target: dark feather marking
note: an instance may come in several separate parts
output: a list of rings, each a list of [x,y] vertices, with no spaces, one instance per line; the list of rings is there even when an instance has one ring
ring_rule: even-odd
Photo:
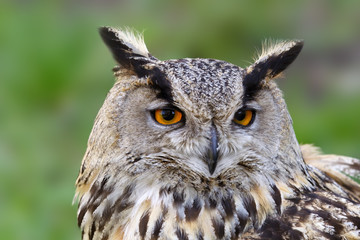
[[[232,216],[233,218],[235,205],[233,199],[229,197],[225,198],[222,198],[221,203],[226,215],[226,218],[231,218]]]
[[[200,230],[197,235],[197,240],[204,240],[203,235],[203,234]]]
[[[159,191],[159,195],[162,196],[169,194],[170,194],[171,190],[171,187],[167,186],[168,187],[161,187]]]
[[[149,218],[149,212],[145,212],[140,219],[139,226],[139,233],[141,238],[144,239],[146,234]]]
[[[87,211],[88,211],[92,214],[95,210],[106,197],[113,191],[112,187],[105,189],[106,184],[109,178],[110,177],[104,177],[99,186],[98,182],[94,182],[90,189],[90,195],[92,196],[86,204],[80,211],[77,218],[78,220],[78,226],[80,227],[84,216]]]
[[[284,215],[293,216],[298,212],[298,210],[297,206],[293,205],[295,206],[291,206],[285,209],[284,214]]]
[[[212,219],[212,226],[213,226],[216,237],[219,239],[223,238],[225,233],[225,228],[223,220],[220,220]]]
[[[160,92],[157,96],[158,98],[162,98],[170,102],[171,103],[173,102],[172,89],[172,88],[171,84],[169,80],[166,76],[159,68],[155,67],[153,69],[149,70],[149,72],[145,75],[149,75],[151,82],[155,85],[153,86],[157,88],[161,91]]]
[[[224,187],[225,185],[225,184],[220,174],[216,179],[219,187]]]
[[[312,213],[311,210],[307,209],[308,208],[303,208],[299,210],[297,214],[300,218],[299,217],[299,222],[306,222],[308,219],[311,213]]]
[[[185,199],[184,192],[178,193],[180,192],[174,191],[173,193],[174,205],[180,205],[184,203]]]
[[[359,230],[360,228],[360,218],[355,216],[347,216],[348,220],[352,222]]]
[[[304,237],[303,233],[293,228],[290,222],[289,222],[285,219],[280,219],[282,220],[271,218],[267,218],[261,228],[260,227],[259,232],[262,238],[267,239],[284,239],[299,240],[304,239]]]
[[[257,210],[255,202],[252,196],[248,195],[248,196],[243,198],[243,203],[245,208],[248,212],[251,219],[253,223],[255,228],[259,227],[258,226],[256,215],[257,214]]]
[[[81,174],[83,174],[86,168],[84,163],[81,168]],[[90,171],[89,175],[91,173]]]
[[[96,231],[95,220],[92,224],[91,229],[89,233],[89,238],[90,240],[93,239],[95,231]]]
[[[234,236],[236,240],[241,232],[242,233],[245,228],[246,225],[248,221],[248,216],[245,215],[240,212],[236,212],[238,213],[236,214],[238,218],[238,221],[240,221],[236,224],[235,229]]]
[[[257,169],[253,167],[250,161],[250,165],[249,162],[238,162],[237,165],[241,167],[245,170],[251,172],[255,172],[253,171]]]
[[[200,200],[197,198],[195,198],[192,204],[192,205],[185,206],[185,209],[184,209],[186,221],[192,221],[196,220],[200,212],[202,207],[201,204]]]
[[[232,232],[231,240],[237,240],[239,237],[240,231],[241,233],[240,229],[241,231],[241,226],[240,224],[236,224],[234,230],[233,234]]]
[[[166,216],[168,212],[168,208],[164,206],[163,209],[162,215],[165,217]]]
[[[164,223],[164,219],[163,216],[161,216],[156,220],[151,237],[151,240],[157,240],[159,237],[160,232],[163,224]]]
[[[92,196],[90,200],[88,201],[93,201],[99,197],[103,192],[103,190],[109,178],[108,176],[103,178],[100,184],[100,187],[97,181],[93,183],[93,184],[90,189],[90,195]]]
[[[278,214],[281,214],[281,205],[282,203],[281,194],[279,190],[275,184],[271,186],[273,191],[272,190],[271,195],[274,201],[276,206],[276,210]]]
[[[118,212],[120,212],[124,210],[128,204],[128,201],[132,193],[135,186],[136,185],[131,184],[127,186],[126,186],[123,191],[122,195],[117,199],[113,206],[116,207]]]
[[[208,198],[207,205],[206,207],[208,207],[212,209],[213,209],[217,207],[217,200],[215,199],[216,198],[211,196]]]
[[[266,220],[263,224],[259,232],[261,232],[261,237],[263,238],[274,239],[278,239],[280,238],[276,238],[276,236],[280,229],[280,221],[279,221],[276,219],[266,219]],[[281,237],[280,239],[282,239]]]
[[[177,237],[178,237],[179,240],[188,240],[188,236],[184,230],[179,228],[177,228],[176,232],[175,232]]]
[[[104,228],[105,224],[111,217],[113,213],[113,211],[109,203],[108,202],[106,206],[105,206],[100,219],[99,220],[99,231],[102,231]]]
[[[149,212],[145,212],[141,217],[140,219],[139,226],[139,232],[141,239],[145,239],[145,237],[147,229],[147,225],[149,221]]]
[[[137,157],[133,159],[131,163],[135,163],[141,160],[143,158],[139,157]]]
[[[288,232],[288,237],[289,235],[288,239],[295,240],[300,240],[304,239],[304,235],[301,231],[294,229],[290,229]]]
[[[81,209],[79,213],[77,218],[78,222],[78,227],[81,227],[81,224],[84,216],[87,211],[87,207],[86,209],[85,207]]]
[[[302,200],[301,199],[300,197],[292,197],[294,198],[290,198],[286,199],[294,203],[295,204],[300,204],[298,203]]]
[[[100,219],[99,220],[99,229],[103,229],[105,225],[109,220],[115,211],[117,212],[121,212],[133,206],[135,204],[131,202],[129,202],[129,199],[131,195],[134,188],[134,184],[132,184],[125,187],[122,194],[120,196],[112,206],[106,206]]]
[[[94,185],[90,188],[90,195],[92,196],[87,205],[87,207],[91,214],[92,213],[93,213],[105,198],[113,191],[113,187],[107,187],[106,189],[106,184],[109,178],[108,176],[106,177],[104,177],[101,182],[100,187],[96,183],[95,181]]]

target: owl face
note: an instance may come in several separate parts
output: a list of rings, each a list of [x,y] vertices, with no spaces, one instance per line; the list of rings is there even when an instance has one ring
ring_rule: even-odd
[[[187,59],[160,61],[149,54],[145,47],[136,47],[135,41],[127,39],[123,33],[109,28],[104,28],[100,33],[122,68],[115,71],[118,79],[110,93],[98,118],[102,118],[105,113],[109,116],[106,120],[110,126],[111,132],[101,131],[101,134],[113,135],[117,141],[112,143],[111,154],[106,154],[110,159],[100,163],[103,164],[108,161],[113,162],[131,174],[154,174],[154,177],[171,178],[175,175],[182,176],[192,174],[194,179],[215,179],[220,175],[248,179],[250,175],[269,175],[277,178],[289,174],[290,170],[277,167],[282,160],[291,168],[298,166],[299,149],[281,93],[271,79],[280,74],[296,57],[302,46],[302,42],[289,42],[281,43],[262,56],[252,65],[245,69],[223,61],[211,59]],[[294,159],[282,159],[283,150],[288,157],[289,148],[285,145],[293,146]],[[96,135],[97,144],[102,145],[105,141],[97,141],[108,137]],[[109,125],[101,128],[109,129]]]
[[[145,160],[151,169],[160,167],[154,160],[154,155],[159,154],[160,159],[166,153],[173,155],[179,168],[187,172],[191,170],[200,176],[211,178],[229,170],[237,172],[244,167],[261,165],[260,155],[268,159],[276,157],[280,140],[277,134],[285,123],[280,120],[287,117],[279,109],[285,106],[279,106],[274,102],[272,92],[268,87],[252,98],[245,98],[243,83],[244,70],[234,65],[222,61],[206,59],[184,59],[157,63],[156,67],[160,70],[164,81],[169,81],[170,91],[161,94],[161,90],[146,85],[127,92],[128,97],[122,106],[126,108],[119,114],[120,136],[130,135],[121,139],[132,146],[142,155],[151,155],[150,160]],[[274,149],[274,152],[268,152],[264,146],[265,141],[268,149]],[[143,143],[139,144],[139,138],[144,139]],[[166,164],[159,165],[166,169]],[[126,112],[126,117],[121,115]],[[243,156],[238,154],[244,152]],[[152,166],[149,161],[153,162]]]

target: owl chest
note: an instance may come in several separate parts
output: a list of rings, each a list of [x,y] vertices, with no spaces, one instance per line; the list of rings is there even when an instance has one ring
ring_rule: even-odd
[[[243,232],[253,226],[252,219],[257,218],[256,205],[253,199],[248,205],[246,207],[239,197],[233,196],[222,196],[218,198],[208,196],[202,198],[197,195],[193,196],[184,192],[173,192],[168,194],[160,194],[160,196],[147,198],[142,201],[135,202],[133,208],[128,212],[127,216],[122,216],[121,219],[129,219],[122,226],[124,239],[223,239],[236,239]],[[144,191],[144,196],[148,195]]]
[[[216,209],[206,209],[205,207],[195,204],[191,206],[175,206],[166,206],[163,204],[153,205],[147,202],[146,201],[132,217],[131,217],[129,222],[125,225],[124,234],[124,239],[221,239],[228,235],[226,232],[230,232],[235,224],[235,219],[231,218],[224,219]]]

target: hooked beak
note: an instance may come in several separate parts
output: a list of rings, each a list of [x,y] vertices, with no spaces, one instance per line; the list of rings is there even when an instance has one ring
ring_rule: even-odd
[[[217,164],[218,156],[218,140],[217,133],[216,129],[214,125],[212,125],[211,130],[211,139],[210,146],[208,150],[206,158],[206,162],[207,162],[210,174],[213,174],[215,170]]]

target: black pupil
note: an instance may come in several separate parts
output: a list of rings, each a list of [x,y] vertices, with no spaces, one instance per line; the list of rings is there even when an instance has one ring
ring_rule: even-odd
[[[162,116],[164,120],[168,121],[172,120],[175,116],[175,111],[170,109],[163,109],[161,113]]]
[[[244,119],[246,115],[246,112],[242,110],[240,110],[236,112],[234,118],[239,121],[240,121]]]

